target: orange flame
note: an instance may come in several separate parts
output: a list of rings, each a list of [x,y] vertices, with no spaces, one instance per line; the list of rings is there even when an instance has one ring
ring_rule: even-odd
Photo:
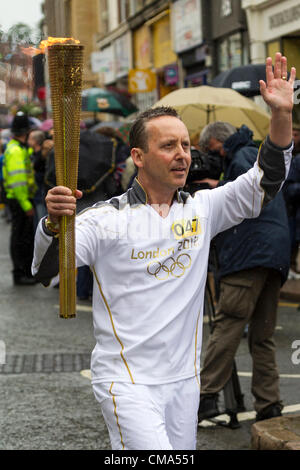
[[[50,46],[54,45],[55,44],[78,44],[81,42],[80,41],[73,38],[62,38],[52,37],[48,37],[48,39],[46,40],[44,40],[40,43],[39,47],[42,53],[45,53],[46,49]]]
[[[22,53],[31,57],[35,56],[36,55],[41,53],[42,52],[38,49],[32,46],[28,46],[30,47],[21,47],[21,49]]]

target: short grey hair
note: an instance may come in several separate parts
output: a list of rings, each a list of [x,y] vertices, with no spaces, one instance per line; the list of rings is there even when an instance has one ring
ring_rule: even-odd
[[[228,122],[216,121],[205,126],[201,132],[199,140],[199,145],[202,151],[207,151],[211,138],[214,138],[219,141],[223,143],[232,135],[237,132],[236,128]]]
[[[30,135],[34,140],[36,144],[41,146],[43,142],[45,139],[45,133],[43,131],[39,130],[34,130],[30,132]]]

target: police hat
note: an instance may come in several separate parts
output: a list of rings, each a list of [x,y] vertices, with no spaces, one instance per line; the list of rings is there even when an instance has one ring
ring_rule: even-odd
[[[12,133],[19,136],[25,134],[29,131],[30,127],[30,123],[28,117],[24,112],[20,111],[18,112],[17,112],[13,119],[12,123],[11,128]]]

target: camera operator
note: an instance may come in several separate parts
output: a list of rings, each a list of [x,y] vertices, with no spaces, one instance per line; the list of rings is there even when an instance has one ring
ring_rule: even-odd
[[[200,150],[195,148],[191,148],[191,164],[188,175],[185,188],[186,191],[193,195],[195,191],[203,189],[209,189],[216,186],[220,178],[223,171],[223,160],[218,152],[211,152],[205,153]],[[216,184],[213,184],[215,180]]]
[[[276,314],[280,288],[287,278],[290,258],[288,223],[284,201],[280,191],[272,201],[267,204],[258,218],[245,220],[240,224],[219,234],[215,239],[218,262],[218,274],[220,282],[220,293],[213,330],[208,343],[201,375],[201,398],[199,410],[199,421],[218,415],[218,395],[231,376],[234,358],[246,325],[249,324],[248,343],[253,363],[252,390],[254,397],[254,407],[257,413],[256,421],[281,415],[282,406],[279,390],[279,378],[275,356],[275,346],[273,336],[276,324]],[[238,130],[229,124],[222,122],[216,122],[206,126],[200,136],[200,148],[206,152],[217,152],[224,162],[224,178],[222,182],[208,175],[200,181],[212,188],[228,183],[247,171],[254,163],[258,150],[252,139],[253,133],[244,125]]]

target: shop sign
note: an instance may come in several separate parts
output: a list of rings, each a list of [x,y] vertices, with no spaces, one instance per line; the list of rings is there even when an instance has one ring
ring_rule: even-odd
[[[115,49],[116,73],[116,78],[120,78],[128,75],[130,67],[130,57],[129,53],[130,49],[130,37],[129,33],[124,34],[126,35],[121,36],[117,39],[116,39],[114,43]]]
[[[152,27],[153,31],[154,67],[156,68],[160,68],[173,63],[177,60],[177,55],[173,52],[172,47],[171,35],[170,26],[170,18],[168,13],[161,19],[155,22]]]
[[[300,19],[300,5],[297,5],[290,8],[284,10],[273,15],[269,17],[269,25],[270,29],[273,29],[298,20]]]
[[[115,68],[114,49],[112,45],[111,45],[98,52],[91,53],[91,64],[93,73],[100,73],[102,76],[102,80],[104,84],[106,84],[114,82],[116,78]]]
[[[176,53],[179,53],[201,44],[203,42],[202,29],[202,17],[201,0],[179,0],[172,4],[172,20],[173,42],[173,48]]]
[[[147,69],[152,66],[152,59],[151,54],[152,48],[152,44],[150,31],[148,26],[144,25],[136,31],[135,31],[133,36],[134,40],[134,64],[136,68],[143,69]]]
[[[227,17],[231,15],[232,13],[232,0],[222,0],[221,5],[221,17]]]
[[[148,69],[129,69],[128,84],[128,89],[129,93],[145,93],[150,92],[154,90],[156,86],[156,74]]]
[[[178,72],[178,66],[176,65],[172,65],[165,67],[164,72],[165,80],[165,84],[169,86],[172,86],[177,84],[179,79]]]

